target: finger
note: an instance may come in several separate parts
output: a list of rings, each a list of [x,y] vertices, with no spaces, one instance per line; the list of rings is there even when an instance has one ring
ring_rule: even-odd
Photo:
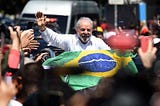
[[[30,50],[36,50],[40,47],[38,46],[30,46],[30,48],[29,46]]]
[[[38,45],[31,45],[27,47],[31,48],[35,49],[33,48],[38,48],[40,46]]]
[[[19,38],[21,35],[21,30],[20,26],[15,26],[13,27],[17,30],[15,30]]]
[[[39,48],[29,48],[32,50],[37,50]]]
[[[153,40],[152,39],[148,39],[148,47],[147,51],[151,51],[153,48]]]
[[[152,50],[152,53],[155,54],[156,54],[157,50],[157,48],[155,46]]]
[[[49,54],[47,53],[41,53],[38,57],[42,58],[43,56]]]
[[[29,48],[27,47],[21,49],[24,51],[24,52],[29,50]]]
[[[39,43],[38,40],[35,40],[35,37],[32,41],[31,39],[31,43]]]
[[[34,30],[32,29],[26,29],[28,30],[24,30],[28,33],[33,34],[34,32]]]
[[[31,37],[32,38],[33,37],[34,39],[34,33],[32,29],[28,29],[30,30],[25,30],[22,32],[23,34],[22,38],[23,37],[27,39]]]
[[[40,45],[40,43],[36,42],[30,42],[29,46],[30,45]]]
[[[138,54],[141,55],[143,54],[142,48],[138,48]]]
[[[25,51],[24,54],[26,56],[30,53],[27,51]]]
[[[37,45],[33,44],[35,45],[32,44],[32,46],[30,43],[28,47],[39,47],[38,43]]]
[[[34,39],[34,35],[32,34],[28,34],[27,36],[26,34],[26,40],[27,38],[30,42]]]
[[[31,29],[26,30],[30,32],[30,33],[34,33],[34,31],[35,30]]]
[[[20,26],[15,26],[14,29],[15,27],[16,31],[20,31]]]
[[[8,28],[11,34],[12,32],[13,34],[13,28],[9,26]]]

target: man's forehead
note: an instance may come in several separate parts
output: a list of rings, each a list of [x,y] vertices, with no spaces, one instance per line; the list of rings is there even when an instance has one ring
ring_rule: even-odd
[[[84,26],[88,27],[92,27],[92,24],[87,20],[82,20],[80,24],[79,23],[79,27],[84,27]]]

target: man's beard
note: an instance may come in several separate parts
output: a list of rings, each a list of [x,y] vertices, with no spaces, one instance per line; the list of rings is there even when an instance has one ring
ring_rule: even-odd
[[[83,44],[86,44],[90,39],[91,35],[87,34],[81,34],[83,35],[78,35],[78,37]]]

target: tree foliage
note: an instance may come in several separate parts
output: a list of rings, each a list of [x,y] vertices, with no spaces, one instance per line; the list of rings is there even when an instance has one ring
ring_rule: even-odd
[[[21,12],[24,6],[28,0],[0,0],[0,11],[1,11],[5,14],[16,14]]]

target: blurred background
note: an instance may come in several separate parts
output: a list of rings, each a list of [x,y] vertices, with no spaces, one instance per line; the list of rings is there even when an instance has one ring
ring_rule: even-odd
[[[111,24],[115,24],[115,18],[114,20],[115,14],[114,15],[115,8],[114,3],[115,5],[117,1],[118,2],[122,1],[124,2],[120,5],[118,5],[117,22],[118,25],[127,24],[132,24],[138,21],[142,21],[137,17],[139,17],[138,12],[139,11],[138,8],[141,8],[137,5],[141,2],[144,2],[146,6],[146,17],[145,17],[147,21],[149,21],[153,19],[159,15],[160,13],[160,0],[91,0],[97,2],[99,9],[100,7],[100,12],[99,12],[101,19],[105,19],[106,22]],[[22,10],[26,4],[29,0],[0,0],[0,21],[2,24],[2,21],[14,21],[15,24],[18,20],[19,16],[22,11]],[[72,0],[75,1],[84,1],[82,0]],[[55,0],[51,0],[53,1]],[[126,21],[127,19],[127,23]]]
[[[113,14],[115,10],[114,3],[118,2],[123,1],[123,4],[119,5],[118,6],[117,24],[121,25],[124,24],[130,24],[135,23],[134,21],[139,21],[138,17],[139,17],[137,12],[139,7],[137,6],[140,2],[144,2],[146,5],[146,20],[149,21],[156,17],[160,14],[160,0],[91,0],[97,2],[98,6],[100,9],[100,13],[99,13],[101,18],[105,18],[106,22],[111,24],[115,24],[114,15],[116,14]],[[1,22],[4,21],[14,21],[14,23],[16,22],[19,17],[20,14],[22,10],[26,4],[29,0],[0,0],[0,18]],[[124,22],[128,19],[127,17],[133,22]],[[84,1],[82,0],[72,0],[75,1]],[[112,3],[114,4],[109,4]],[[127,16],[126,18],[125,15]],[[51,0],[53,1],[55,0]]]

